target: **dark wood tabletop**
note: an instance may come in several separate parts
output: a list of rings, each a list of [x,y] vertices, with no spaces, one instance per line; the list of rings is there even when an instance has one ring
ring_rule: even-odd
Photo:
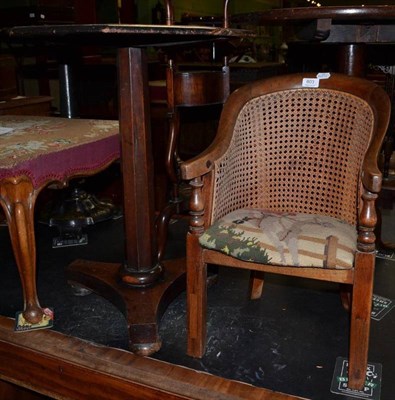
[[[236,38],[253,35],[252,33],[245,30],[216,27],[171,25],[139,25],[117,24],[75,24],[71,25],[51,25],[29,26],[20,26],[4,29],[3,34],[10,40],[14,42],[26,42],[30,44],[38,43],[42,44],[85,45],[91,44],[104,46],[123,47],[140,47],[174,45],[178,45],[205,41]]]
[[[332,19],[338,21],[353,21],[358,22],[378,21],[395,21],[395,5],[379,5],[375,6],[332,6],[308,7],[284,8],[252,13],[240,14],[232,18],[232,22],[246,21],[253,22],[257,24],[275,23],[299,20],[297,21],[320,19]]]
[[[245,24],[253,24],[265,26],[270,25],[284,26],[284,36],[283,40],[292,45],[305,44],[316,47],[318,44],[333,45],[337,48],[337,54],[333,56],[337,63],[336,71],[350,75],[364,76],[367,63],[367,46],[391,46],[395,44],[395,5],[369,5],[367,6],[331,6],[284,8],[236,15],[232,19],[232,23]],[[301,53],[295,54],[295,60],[301,58]]]
[[[378,44],[389,43],[395,43],[395,6],[389,5],[381,5],[376,6],[334,6],[285,8],[238,15],[232,18],[232,22],[245,23],[261,25],[292,25],[297,27],[297,32],[295,36],[296,40],[313,41],[319,41],[327,43],[374,43]]]

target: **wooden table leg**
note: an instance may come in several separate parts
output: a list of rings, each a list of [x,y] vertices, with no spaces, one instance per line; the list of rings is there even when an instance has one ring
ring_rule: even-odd
[[[40,305],[37,294],[36,277],[36,250],[34,224],[34,206],[37,194],[30,179],[23,177],[5,178],[1,183],[1,193],[0,198],[4,208],[9,229],[13,249],[22,285],[24,304],[23,316],[28,323],[35,324],[41,321],[43,314],[43,310]]]
[[[346,43],[344,44],[340,44],[339,47],[337,62],[338,72],[340,72],[352,76],[364,77],[366,74],[367,45],[364,43],[352,43],[350,44]]]

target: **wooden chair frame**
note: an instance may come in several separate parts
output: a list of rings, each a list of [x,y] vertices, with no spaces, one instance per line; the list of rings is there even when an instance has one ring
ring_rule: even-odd
[[[346,270],[266,265],[243,261],[213,250],[203,249],[199,242],[199,237],[213,222],[213,205],[212,198],[214,193],[216,162],[225,155],[231,143],[235,124],[241,110],[248,101],[257,97],[285,90],[302,89],[302,78],[312,78],[312,73],[281,76],[249,84],[231,94],[222,113],[217,135],[211,146],[199,156],[181,164],[182,178],[190,181],[192,192],[190,204],[190,227],[187,236],[187,297],[188,319],[188,354],[194,357],[200,357],[204,354],[206,341],[207,273],[207,264],[213,264],[246,269],[254,271],[251,278],[251,298],[259,298],[262,290],[264,272],[289,275],[339,283],[342,288],[342,300],[351,299],[350,317],[349,368],[349,388],[360,389],[364,386],[367,363],[369,334],[375,260],[375,239],[374,230],[377,218],[375,208],[375,202],[381,189],[382,175],[377,165],[377,160],[388,125],[390,113],[390,103],[387,95],[379,86],[365,80],[334,74],[328,79],[320,80],[320,88],[328,89],[347,93],[357,97],[367,103],[373,114],[372,138],[360,169],[360,199],[355,199],[356,205],[358,238],[354,264],[354,268]]]

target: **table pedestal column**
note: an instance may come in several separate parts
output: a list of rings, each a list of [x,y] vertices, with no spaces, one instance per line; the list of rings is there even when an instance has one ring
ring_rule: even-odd
[[[155,227],[153,180],[153,165],[150,130],[148,84],[145,51],[139,48],[122,48],[118,52],[119,106],[122,152],[121,156],[124,191],[125,262],[121,264],[114,264],[77,260],[70,265],[67,272],[69,282],[74,285],[80,285],[93,291],[110,301],[124,313],[128,324],[131,351],[141,355],[149,355],[159,350],[161,343],[158,331],[158,322],[167,305],[185,288],[185,263],[184,259],[164,261],[162,266],[158,259],[157,233]]]
[[[365,43],[360,43],[356,44],[340,44],[338,51],[338,59],[337,64],[338,72],[346,74],[351,76],[364,77],[366,74],[367,47]]]

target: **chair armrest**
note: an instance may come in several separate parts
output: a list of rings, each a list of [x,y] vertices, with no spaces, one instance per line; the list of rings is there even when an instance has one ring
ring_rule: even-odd
[[[195,178],[200,177],[204,175],[212,170],[214,165],[212,154],[212,152],[205,151],[197,156],[189,160],[182,162],[180,166],[181,175],[182,179],[187,180],[191,180]]]
[[[377,165],[377,156],[375,159],[372,157],[367,157],[364,162],[362,170],[362,182],[365,188],[369,191],[375,193],[379,193],[381,189],[382,181],[382,174]]]

